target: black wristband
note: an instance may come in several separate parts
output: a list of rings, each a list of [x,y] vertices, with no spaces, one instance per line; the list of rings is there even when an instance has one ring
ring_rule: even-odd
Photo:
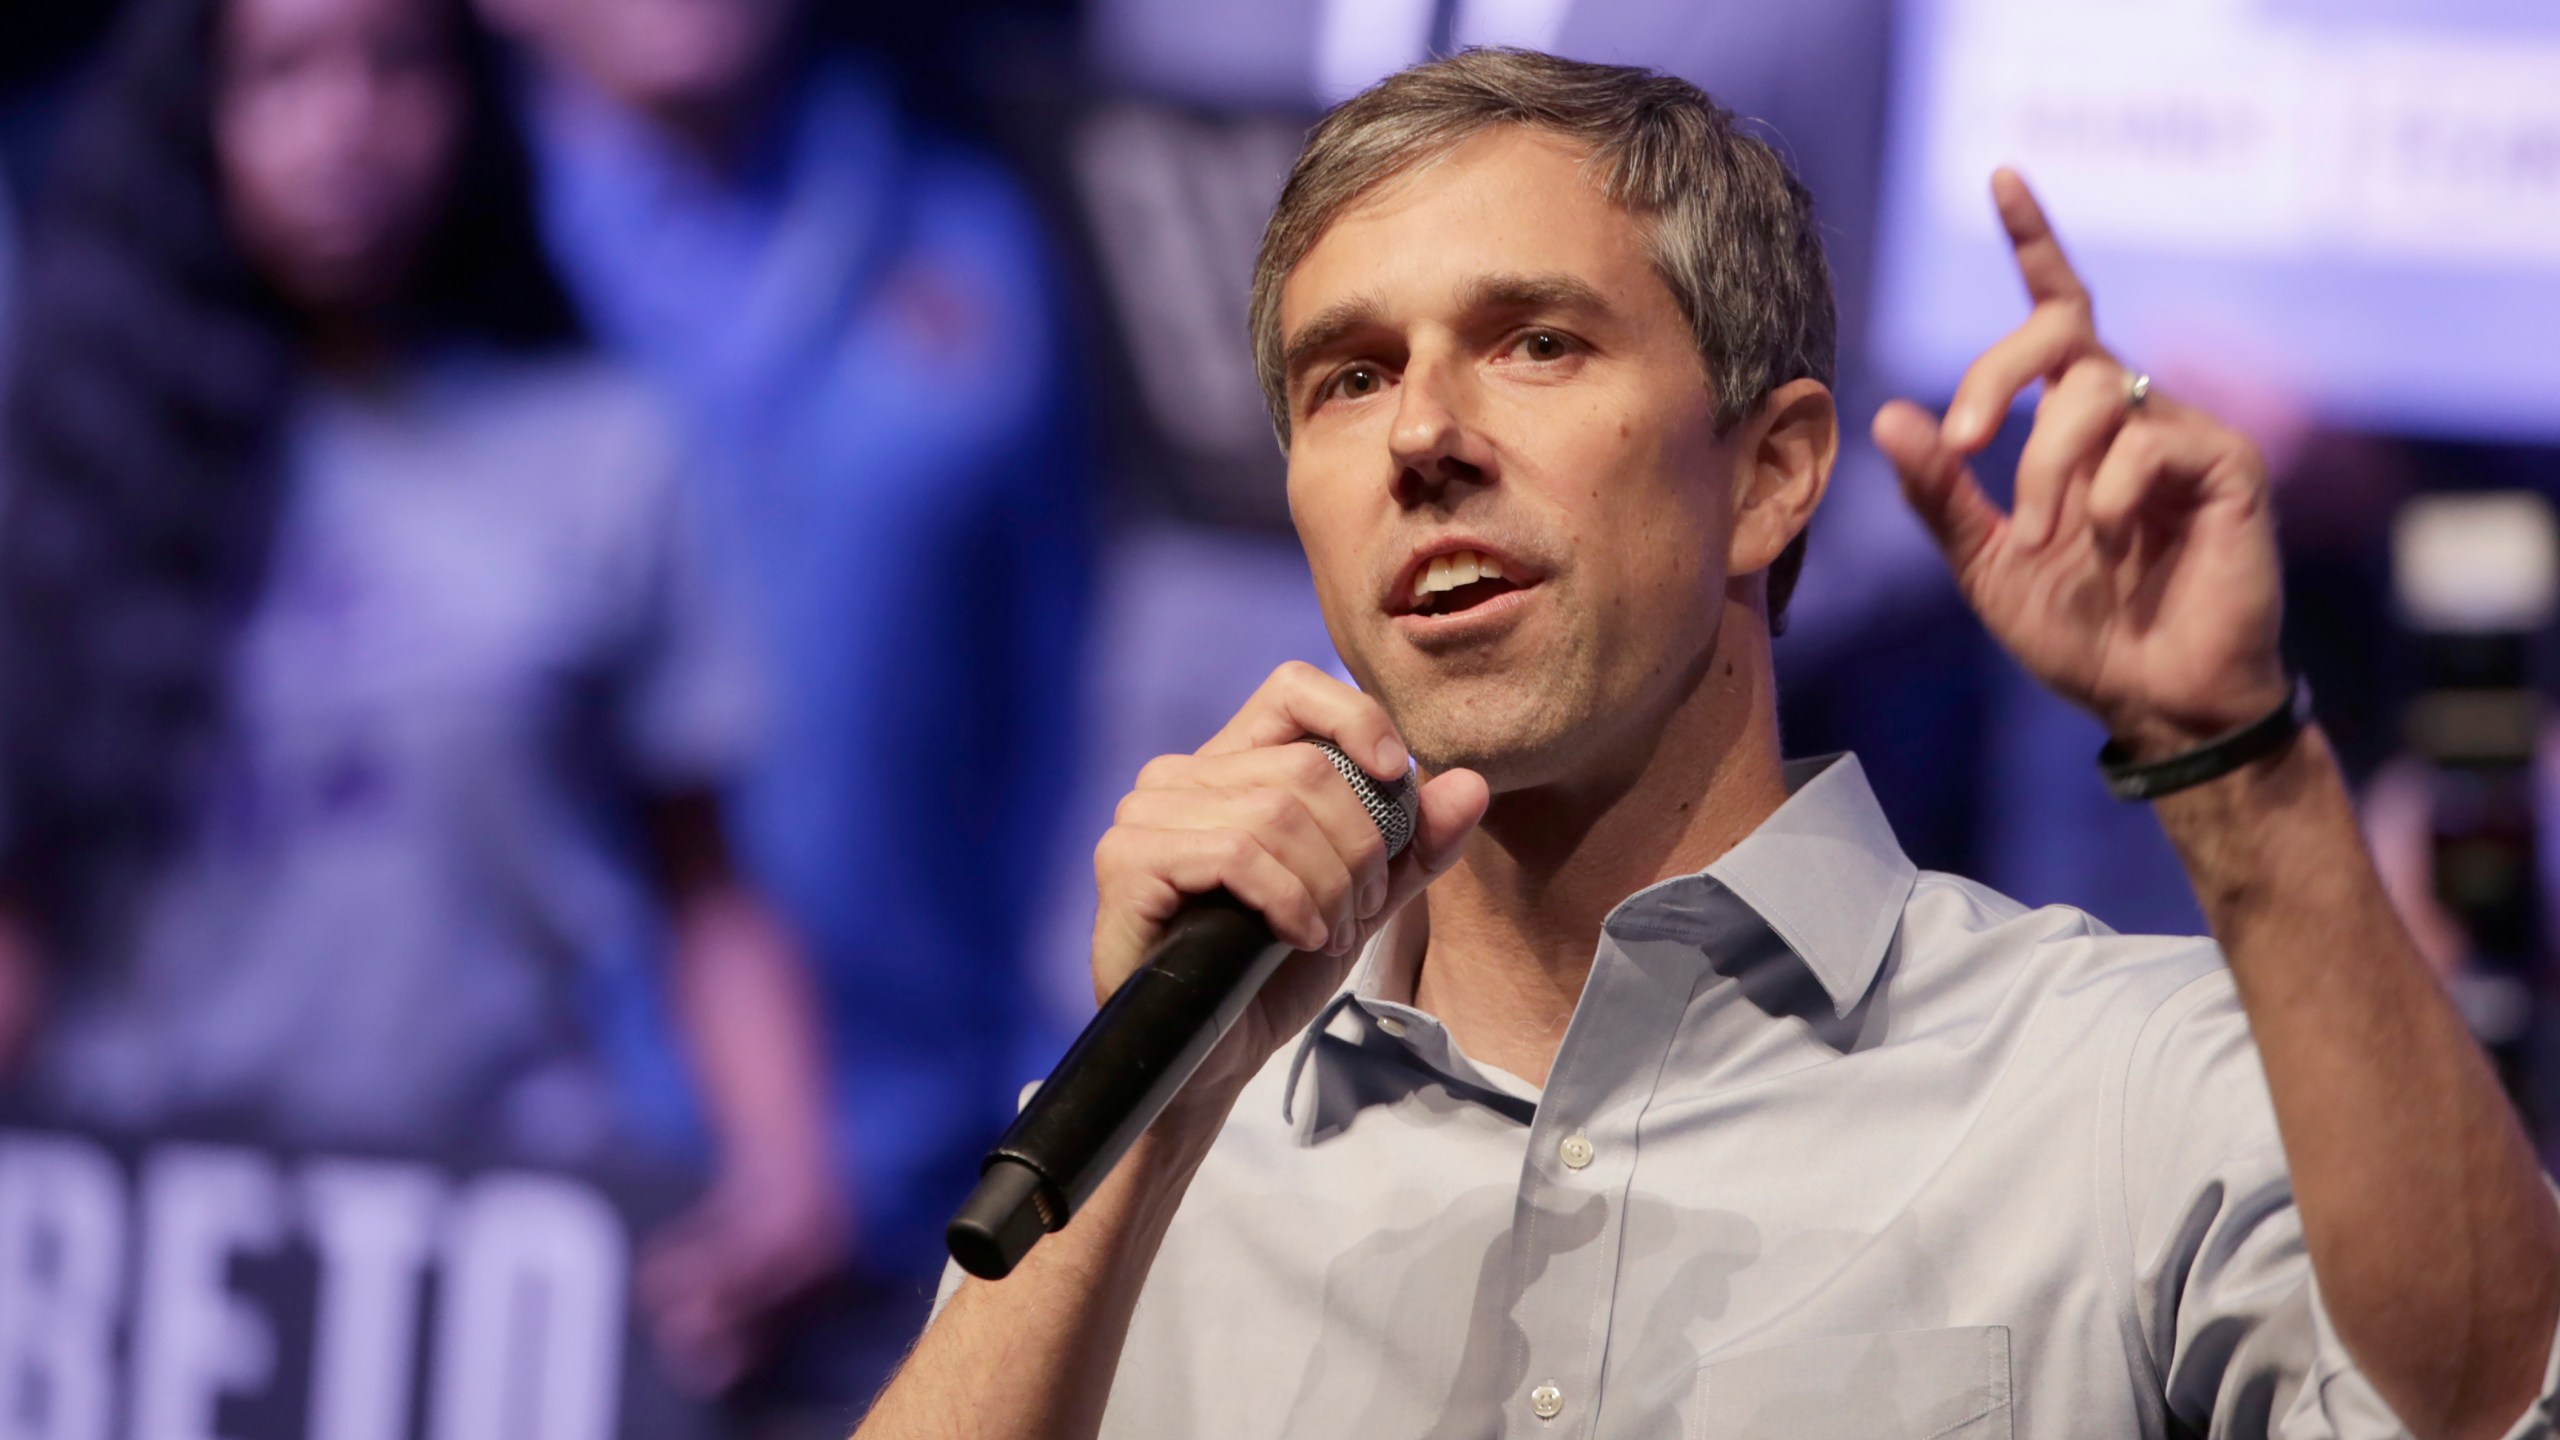
[[[2110,793],[2121,801],[2148,801],[2213,780],[2281,750],[2308,724],[2312,716],[2312,698],[2308,681],[2296,676],[2287,700],[2265,717],[2176,756],[2147,764],[2135,764],[2123,743],[2112,739],[2099,752],[2098,763]]]

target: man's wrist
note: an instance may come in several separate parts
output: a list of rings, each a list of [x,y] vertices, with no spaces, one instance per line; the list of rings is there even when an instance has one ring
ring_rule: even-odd
[[[2157,725],[2138,727],[2133,738],[2117,728],[2098,755],[2098,765],[2112,795],[2123,801],[2150,801],[2210,783],[2285,752],[2312,719],[2309,685],[2296,677],[2287,682],[2279,700],[2242,722],[2198,736],[2194,726]]]
[[[2113,749],[2134,764],[2150,764],[2192,751],[2263,717],[2291,698],[2296,687],[2296,677],[2280,668],[2247,685],[2234,687],[2221,703],[2208,709],[2173,712],[2162,708],[2125,708],[2114,714],[2101,714]]]
[[[2255,852],[2269,835],[2282,835],[2308,801],[2321,808],[2345,790],[2334,752],[2317,722],[2306,726],[2278,751],[2216,780],[2158,798],[2149,807],[2184,860],[2201,898],[2213,884],[2235,884],[2237,874],[2258,872],[2266,856],[2244,862],[2236,858]],[[2213,880],[2198,872],[2197,861],[2204,860]],[[2353,824],[2352,805],[2345,812]]]

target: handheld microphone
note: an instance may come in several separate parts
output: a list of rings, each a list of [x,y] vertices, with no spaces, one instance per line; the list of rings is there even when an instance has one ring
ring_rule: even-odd
[[[989,1280],[1007,1276],[1044,1233],[1061,1229],[1192,1075],[1291,950],[1261,915],[1222,889],[1187,901],[1165,928],[1143,963],[1106,1001],[984,1160],[980,1182],[946,1229],[948,1251],[967,1273]],[[1310,739],[1349,783],[1380,830],[1391,860],[1409,844],[1418,821],[1419,794],[1411,777],[1382,785],[1329,741]]]

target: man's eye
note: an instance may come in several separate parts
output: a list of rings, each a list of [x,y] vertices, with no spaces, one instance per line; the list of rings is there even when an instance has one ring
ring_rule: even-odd
[[[1533,331],[1523,336],[1518,347],[1529,359],[1540,361],[1550,361],[1562,358],[1571,348],[1562,337],[1550,331]]]
[[[1382,378],[1376,370],[1367,366],[1354,366],[1341,373],[1336,379],[1333,387],[1337,393],[1350,398],[1359,398],[1376,393],[1383,383]]]

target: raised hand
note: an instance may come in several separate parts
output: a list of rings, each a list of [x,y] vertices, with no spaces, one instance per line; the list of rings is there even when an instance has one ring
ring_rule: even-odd
[[[1905,496],[1942,545],[1962,593],[1995,636],[2039,680],[2097,716],[2143,759],[2170,754],[2264,716],[2284,699],[2287,685],[2277,647],[2282,606],[2266,465],[2250,441],[2203,412],[2156,394],[2136,404],[2132,372],[2100,343],[2091,300],[2023,179],[2004,168],[1991,187],[2033,309],[2024,323],[1985,352],[1966,372],[1942,425],[1910,400],[1891,401],[1875,418],[1874,439],[1899,472]],[[2038,380],[2046,387],[2017,469],[2013,510],[2004,514],[1984,493],[1967,461],[1990,441],[2017,395]]]

